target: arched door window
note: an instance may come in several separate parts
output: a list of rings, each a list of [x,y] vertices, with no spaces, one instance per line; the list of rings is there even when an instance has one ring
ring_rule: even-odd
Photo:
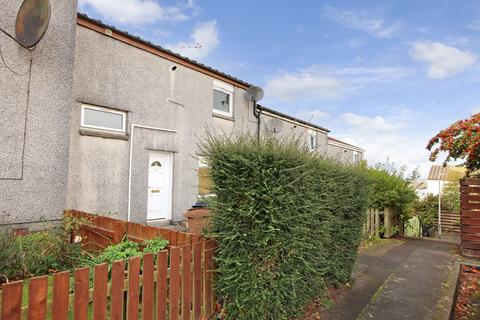
[[[151,163],[151,167],[156,167],[154,166],[161,167],[162,167],[161,163],[158,161],[154,161]]]

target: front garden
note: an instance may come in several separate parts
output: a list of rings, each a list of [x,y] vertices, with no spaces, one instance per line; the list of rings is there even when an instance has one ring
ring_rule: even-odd
[[[103,263],[107,263],[111,266],[114,261],[121,260],[149,253],[156,253],[167,248],[168,241],[160,237],[145,241],[141,243],[129,240],[128,236],[123,238],[121,242],[109,245],[95,252],[85,250],[81,242],[82,238],[78,234],[81,226],[88,225],[89,221],[87,217],[80,217],[68,214],[63,216],[62,224],[54,226],[47,230],[36,232],[21,236],[16,235],[8,229],[1,229],[0,234],[0,284],[7,282],[56,273],[63,271],[70,271]]]
[[[0,270],[9,284],[3,290],[16,291],[14,280],[49,274],[44,310],[55,313],[56,299],[51,287],[61,286],[60,275],[66,270],[69,278],[68,300],[83,301],[81,306],[67,304],[68,314],[81,314],[91,318],[98,312],[102,318],[121,307],[121,314],[137,314],[145,319],[144,312],[154,309],[169,318],[213,315],[212,278],[212,256],[216,261],[214,282],[217,305],[217,317],[224,319],[290,319],[302,316],[307,305],[316,305],[320,300],[323,307],[328,307],[335,288],[346,288],[352,283],[351,275],[362,239],[367,208],[380,209],[391,207],[404,219],[411,213],[414,194],[404,170],[387,164],[369,168],[364,165],[345,165],[321,157],[306,150],[299,140],[278,140],[266,137],[258,142],[254,136],[233,137],[210,136],[202,147],[210,168],[214,196],[209,200],[212,213],[211,227],[204,236],[215,240],[215,256],[212,242],[197,238],[194,242],[189,234],[177,235],[184,240],[162,235],[154,228],[97,216],[95,225],[83,214],[66,215],[63,224],[48,230],[21,237],[6,233],[2,234]],[[31,300],[32,282],[26,281],[19,286],[25,291],[22,299],[9,302],[14,306],[23,305],[23,309],[36,308]],[[144,241],[134,230],[143,230],[150,240]],[[101,297],[100,312],[95,309],[97,293]],[[172,248],[162,257],[158,255],[167,245]],[[114,298],[122,296],[125,302]]]

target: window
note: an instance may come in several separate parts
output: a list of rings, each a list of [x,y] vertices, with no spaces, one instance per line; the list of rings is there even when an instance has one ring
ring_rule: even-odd
[[[218,81],[214,81],[213,98],[213,112],[222,115],[232,117],[233,113],[233,95],[234,87],[226,83]]]
[[[114,110],[112,109],[83,104],[81,112],[81,125],[82,127],[98,129],[112,131],[121,132],[125,133],[126,121],[126,112]]]
[[[316,131],[312,130],[308,130],[308,149],[311,151],[315,151],[317,148],[317,135]]]
[[[353,162],[355,163],[359,163],[360,158],[359,157],[359,153],[357,151],[353,151]]]

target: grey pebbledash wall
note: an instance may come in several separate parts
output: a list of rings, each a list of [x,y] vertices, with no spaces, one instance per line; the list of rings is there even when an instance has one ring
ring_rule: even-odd
[[[65,209],[67,188],[70,112],[73,101],[72,90],[77,1],[51,0],[52,15],[49,27],[43,39],[31,53],[27,51],[0,32],[0,48],[6,64],[16,73],[25,74],[20,76],[13,73],[0,60],[0,220],[0,224],[13,223],[33,222],[45,219],[57,219],[61,211]],[[0,28],[14,35],[16,16],[22,0],[0,0],[1,15]],[[27,109],[28,77],[31,77],[28,110]],[[30,57],[32,61],[31,75],[29,71]]]
[[[214,132],[248,131],[255,134],[257,121],[253,114],[252,105],[245,97],[245,89],[234,87],[233,118],[217,117],[212,113],[214,78],[210,76],[149,53],[77,24],[76,2],[51,0],[52,18],[46,36],[32,53],[26,52],[5,36],[0,35],[0,46],[7,62],[19,72],[28,71],[31,53],[32,62],[29,106],[25,123],[29,73],[19,76],[0,66],[0,126],[0,223],[32,223],[45,219],[50,220],[59,219],[64,209],[73,209],[102,214],[116,214],[119,218],[126,219],[128,210],[129,145],[132,140],[132,124],[170,129],[176,132],[161,132],[135,127],[132,155],[131,220],[145,224],[147,217],[148,156],[151,151],[167,151],[173,153],[173,221],[183,220],[183,214],[197,201],[198,185],[198,144],[208,128]],[[87,130],[80,127],[81,103],[102,106],[127,112],[127,135],[120,136]],[[281,117],[284,126],[277,136],[295,135],[304,137],[306,144],[312,128]],[[6,10],[1,27],[12,32],[16,13],[22,1],[0,0],[0,6]],[[327,131],[316,131],[318,154],[328,154]],[[268,133],[269,123],[274,115],[263,114],[261,118],[261,133]]]
[[[237,127],[248,130],[255,128],[249,106],[242,89],[236,88],[234,95],[234,113],[233,120],[214,118],[212,114],[213,92],[213,78],[178,64],[174,72],[171,68],[174,63],[78,25],[75,61],[74,92],[75,100],[71,114],[69,188],[68,207],[98,213],[112,213],[125,220],[127,215],[129,140],[110,139],[79,134],[81,102],[127,111],[127,134],[130,140],[132,124],[176,130],[175,133],[161,132],[135,127],[133,145],[131,211],[133,221],[145,223],[147,208],[148,157],[151,150],[174,152],[173,183],[173,220],[183,220],[183,213],[195,203],[198,191],[197,169],[198,165],[197,150],[198,138],[204,135],[206,127],[228,132]],[[177,103],[167,102],[167,98]]]

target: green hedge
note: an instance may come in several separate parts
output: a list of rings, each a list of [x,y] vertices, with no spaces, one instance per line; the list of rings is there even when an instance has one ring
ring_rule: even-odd
[[[301,313],[303,307],[315,297],[321,295],[326,285],[349,281],[360,240],[369,187],[363,171],[324,160],[305,150],[297,140],[279,141],[264,137],[259,144],[252,136],[242,136],[233,138],[209,136],[203,148],[203,153],[207,158],[213,183],[213,191],[217,195],[212,204],[213,216],[212,234],[218,243],[216,259],[218,271],[216,278],[217,297],[223,302],[228,319],[288,319]]]

